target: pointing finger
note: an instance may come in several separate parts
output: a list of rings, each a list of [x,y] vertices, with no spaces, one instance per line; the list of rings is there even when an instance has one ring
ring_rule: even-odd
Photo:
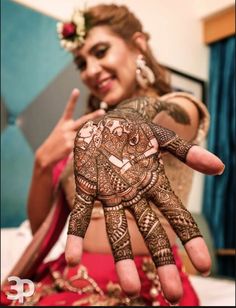
[[[80,92],[77,88],[73,89],[73,90],[67,103],[62,116],[65,119],[70,119],[74,116],[73,115],[75,109],[76,103],[79,97]]]

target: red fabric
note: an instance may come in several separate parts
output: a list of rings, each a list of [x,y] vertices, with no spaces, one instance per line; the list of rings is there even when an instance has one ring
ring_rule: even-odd
[[[7,291],[6,290],[2,291],[4,290],[1,290],[1,306],[7,306],[11,304],[11,300],[7,299],[6,293],[3,291]]]
[[[69,158],[70,157],[67,157],[57,163],[53,169],[53,184],[55,188],[57,186],[59,182],[59,178],[64,169]]]
[[[59,190],[56,197],[54,202],[56,203],[55,210],[47,233],[40,247],[39,247],[37,256],[28,271],[27,276],[33,278],[36,270],[40,265],[43,261],[58,239],[63,229],[69,214],[69,209],[66,205],[65,198],[63,192]],[[65,158],[57,163],[53,170],[53,182],[55,191],[58,184],[60,176],[66,165],[68,158]]]
[[[41,294],[38,302],[34,305],[39,306],[72,306],[79,300],[83,299],[83,304],[80,306],[89,306],[89,297],[92,294],[80,294],[70,291],[53,289],[45,295],[42,291],[43,288],[48,286],[49,288],[54,284],[54,280],[50,272],[56,272],[63,273],[66,267],[66,262],[63,253],[57,260],[42,264],[37,272],[36,279],[41,284],[36,284],[36,294]],[[80,263],[87,268],[89,276],[96,282],[106,295],[107,293],[107,286],[109,282],[118,283],[118,278],[116,273],[112,255],[89,253],[85,252]],[[142,284],[140,296],[144,301],[146,306],[152,306],[153,302],[157,302],[161,306],[169,306],[161,293],[156,296],[156,298],[152,298],[150,294],[150,290],[152,286],[151,282],[147,277],[145,273],[142,269],[143,260],[148,257],[137,256],[134,260],[136,264]],[[197,296],[191,285],[187,275],[182,270],[182,264],[177,252],[177,247],[173,247],[173,252],[182,282],[183,286],[184,294],[179,304],[181,306],[199,306],[199,301]],[[73,284],[78,288],[82,288],[90,284],[87,280],[79,279]],[[70,268],[67,274],[67,278],[76,275],[77,271],[81,266],[73,268]],[[2,291],[1,298],[1,303],[4,307],[11,303]],[[104,297],[98,295],[97,299],[98,301]],[[18,303],[12,303],[16,305]]]
[[[56,241],[60,233],[65,220],[68,214],[68,210],[65,205],[63,193],[61,193],[58,198],[57,205],[51,225],[42,245],[39,250],[39,252],[31,272],[35,272],[32,278],[36,283],[36,290],[33,296],[38,295],[39,296],[35,303],[30,303],[39,306],[71,306],[79,300],[84,299],[82,306],[94,306],[88,301],[92,294],[80,294],[55,287],[55,278],[53,278],[52,273],[58,273],[62,275],[67,267],[64,254],[54,261],[39,265],[43,258],[47,253]],[[88,275],[96,282],[100,289],[107,295],[107,287],[109,283],[118,284],[118,278],[115,269],[113,257],[109,254],[99,254],[84,252],[80,267],[70,268],[67,273],[67,277],[70,278],[76,275],[77,271],[81,266],[85,266],[88,271]],[[154,300],[150,294],[150,290],[152,286],[151,282],[147,277],[142,268],[143,262],[147,256],[137,256],[134,260],[138,270],[142,284],[141,293],[140,295],[147,306],[151,306],[155,300],[161,306],[169,306],[160,292]],[[173,252],[183,285],[184,294],[179,304],[181,306],[199,306],[199,301],[197,295],[193,289],[187,276],[182,270],[182,265],[181,260],[177,252],[177,247],[173,246]],[[65,166],[67,158],[57,164],[53,172],[53,180],[55,188],[58,184],[59,178]],[[16,305],[18,303],[13,303],[7,299],[6,294],[9,290],[4,289],[5,292],[1,292],[1,303],[3,306],[11,304]],[[79,279],[73,282],[76,287],[83,288],[91,284],[85,279]],[[99,302],[100,295],[94,292]]]
[[[107,286],[109,282],[118,283],[118,278],[116,273],[112,255],[104,254],[99,254],[84,252],[81,262],[81,264],[87,268],[89,276],[93,278],[106,295],[107,291]],[[179,304],[181,306],[199,306],[199,301],[197,296],[191,285],[187,275],[182,270],[182,263],[177,251],[177,247],[173,246],[173,251],[182,282],[184,291],[184,294]],[[69,306],[80,299],[86,299],[86,294],[81,295],[73,292],[62,291],[60,292],[51,294],[44,297],[38,302],[37,306],[42,306],[47,305],[51,306],[58,305]],[[49,272],[49,270],[62,273],[67,265],[63,254],[56,260],[42,265],[39,269],[37,275],[37,280],[41,282],[44,285],[49,285],[53,283],[53,279]],[[142,284],[141,292],[141,296],[145,302],[146,305],[151,306],[154,299],[150,296],[151,282],[147,277],[142,268],[144,257],[142,256],[137,256],[134,260],[138,270]],[[156,297],[155,301],[158,301],[161,306],[168,306],[168,304],[161,293]],[[78,267],[69,269],[67,277],[71,277],[76,274]],[[77,286],[82,287],[89,283],[81,279],[77,282]],[[88,303],[83,305],[89,305]]]

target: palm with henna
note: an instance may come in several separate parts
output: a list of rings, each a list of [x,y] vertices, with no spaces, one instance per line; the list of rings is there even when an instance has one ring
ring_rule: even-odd
[[[157,216],[150,206],[149,201],[153,202],[166,218],[182,242],[193,264],[197,270],[204,274],[209,273],[211,262],[208,250],[197,225],[193,218],[173,191],[165,172],[161,155],[162,151],[168,151],[192,168],[203,173],[213,175],[223,173],[224,165],[218,157],[206,150],[182,139],[172,131],[164,128],[153,123],[152,120],[162,107],[161,102],[153,98],[142,97],[125,101],[104,116],[96,120],[86,122],[76,135],[74,151],[74,164],[76,187],[74,206],[70,217],[66,250],[66,258],[69,265],[74,265],[80,262],[83,249],[83,239],[90,221],[94,201],[99,200],[103,206],[107,233],[116,265],[117,273],[123,290],[129,295],[137,295],[141,286],[137,270],[134,263],[125,210],[129,210],[134,217],[152,258],[156,266],[165,297],[172,303],[178,302],[182,294],[181,283],[167,235]]]

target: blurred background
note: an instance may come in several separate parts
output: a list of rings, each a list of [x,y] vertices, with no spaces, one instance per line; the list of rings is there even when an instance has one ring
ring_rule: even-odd
[[[236,149],[235,145],[236,131],[235,72],[235,0],[164,0],[89,1],[73,0],[1,0],[1,166],[1,223],[2,231],[11,230],[20,226],[26,219],[26,202],[31,176],[35,151],[48,135],[56,123],[73,88],[78,87],[82,93],[78,103],[75,116],[84,114],[87,93],[73,64],[72,56],[68,54],[60,47],[56,31],[57,20],[67,20],[76,6],[82,8],[99,3],[109,3],[126,4],[143,21],[144,29],[151,34],[151,45],[159,61],[190,83],[197,83],[201,88],[201,97],[207,105],[211,116],[211,124],[206,147],[220,157],[226,165],[225,173],[219,177],[208,177],[196,172],[194,178],[194,183],[188,206],[205,234],[214,260],[214,274],[231,279],[235,277],[235,199]]]

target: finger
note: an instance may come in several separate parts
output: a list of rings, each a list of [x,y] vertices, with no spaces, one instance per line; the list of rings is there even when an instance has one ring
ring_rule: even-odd
[[[68,233],[67,239],[65,253],[66,260],[69,265],[73,266],[79,263],[81,259],[82,251],[83,239],[86,233],[86,231],[90,222],[93,205],[93,196],[89,195],[82,194],[79,186],[81,182],[80,177],[79,179],[78,173],[75,178],[76,186],[76,193],[75,193],[73,209],[70,214],[70,218],[69,221],[67,235]],[[75,169],[76,171],[76,164]]]
[[[97,110],[91,113],[85,115],[79,118],[78,120],[74,121],[74,129],[76,130],[82,125],[88,121],[104,115],[105,113],[106,112],[102,109],[98,109],[100,110]]]
[[[113,207],[104,207],[104,213],[105,217],[106,229],[108,237],[112,250],[113,255],[116,262],[126,259],[133,259],[132,248],[131,249],[130,236],[128,230],[128,226],[126,217],[125,212],[122,205],[118,205]],[[113,202],[110,199],[109,202]]]
[[[156,214],[151,208],[146,199],[142,199],[131,206],[130,209],[137,223],[139,229],[150,252],[153,260],[156,266],[156,267],[161,266],[167,264],[175,264],[175,263],[171,247],[170,246],[169,240],[165,231],[161,224],[159,219]]]
[[[133,257],[129,234],[128,230],[128,226],[126,217],[125,212],[122,205],[111,207],[104,207],[104,211],[106,226],[107,233],[116,265],[117,273],[120,280],[120,283],[123,290],[127,295],[137,295],[140,290],[140,282],[138,276],[137,270],[133,261]],[[130,273],[130,277],[126,274],[129,272]]]
[[[130,259],[125,259],[127,260],[123,260],[116,262],[116,270],[122,290],[129,296],[135,296],[139,295],[141,288],[141,284],[138,272],[134,261]]]
[[[206,276],[210,274],[211,264],[211,258],[206,244],[203,238],[199,237],[191,239],[184,246],[189,257],[191,261],[194,266],[202,275]]]
[[[62,118],[66,119],[70,119],[74,116],[73,115],[75,109],[76,103],[79,97],[80,92],[79,90],[75,88],[72,92],[67,103],[63,113]]]
[[[223,173],[225,166],[221,160],[215,155],[207,150],[199,146],[194,145],[196,146],[192,146],[188,152],[186,159],[186,164],[192,168],[200,172],[211,175],[219,175]]]
[[[153,187],[148,194],[149,198],[151,199],[168,221],[180,239],[182,243],[186,248],[191,260],[196,269],[201,272],[206,273],[209,271],[210,263],[210,256],[199,229],[197,225],[189,211],[185,208],[178,197],[174,193],[171,188],[166,176],[165,177],[164,171],[160,172],[158,179],[156,183]],[[159,187],[165,187],[164,190]],[[196,251],[199,250],[199,253]]]
[[[149,250],[153,260],[157,268],[158,273],[163,292],[167,300],[172,303],[177,303],[180,299],[182,295],[182,287],[179,275],[167,235],[158,218],[156,214],[144,198],[137,203],[131,206],[130,209],[133,214],[138,225],[140,231]]]
[[[200,172],[211,175],[215,175],[223,173],[225,167],[223,163],[217,156],[201,147],[194,145],[179,137],[174,132],[170,130],[154,124],[150,125],[159,144],[161,148],[165,149],[171,153],[176,157],[187,164],[187,165]]]
[[[169,264],[167,265],[161,266],[157,268],[157,271],[161,285],[161,287],[165,297],[169,302],[173,304],[177,304],[180,300],[183,294],[183,290],[181,281],[177,267],[173,264]]]
[[[83,238],[81,237],[69,234],[67,237],[66,245],[65,250],[65,257],[66,261],[69,266],[74,266],[80,263],[81,257],[82,257],[83,247]]]

